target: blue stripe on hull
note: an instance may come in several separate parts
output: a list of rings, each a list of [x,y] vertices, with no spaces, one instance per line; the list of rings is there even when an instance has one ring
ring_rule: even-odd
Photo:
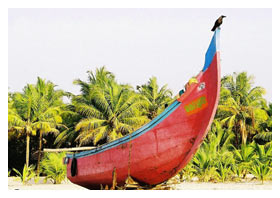
[[[77,158],[84,157],[90,155],[99,153],[112,148],[119,145],[130,141],[136,138],[145,133],[153,128],[161,122],[180,106],[181,103],[176,100],[168,107],[158,116],[150,122],[145,125],[139,129],[132,133],[114,141],[101,146],[94,149],[93,150],[85,151],[75,154],[76,159]],[[73,156],[73,154],[67,154],[67,157],[72,158]]]

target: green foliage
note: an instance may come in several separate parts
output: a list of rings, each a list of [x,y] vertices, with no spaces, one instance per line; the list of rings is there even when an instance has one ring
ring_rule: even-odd
[[[250,172],[255,176],[262,181],[262,185],[264,181],[264,180],[271,179],[272,177],[272,169],[268,164],[268,162],[264,163],[266,162],[261,162],[260,160],[256,159],[255,159],[251,167],[250,168]]]
[[[198,174],[199,180],[203,182],[211,182],[216,181],[220,178],[219,177],[216,167],[212,167],[210,166],[206,168],[203,173]]]
[[[26,136],[26,163],[28,167],[29,161],[29,143],[31,135],[35,135],[39,132],[44,134],[52,132],[57,134],[59,132],[56,127],[60,127],[61,125],[62,119],[60,115],[63,105],[62,101],[62,97],[65,93],[61,90],[55,90],[55,85],[50,82],[46,82],[42,79],[38,77],[36,85],[28,84],[24,87],[23,92],[17,92],[9,95],[8,124],[9,133],[17,134],[17,137],[22,136]]]
[[[217,174],[218,172],[219,177],[221,180],[223,182],[230,179],[231,177],[232,172],[230,164],[224,164],[221,162],[219,162],[218,165]]]
[[[242,142],[242,144],[246,144],[248,137],[250,138],[258,132],[259,125],[267,120],[268,118],[267,112],[263,109],[267,107],[266,100],[262,97],[265,93],[265,89],[261,87],[256,87],[252,88],[253,80],[253,76],[247,76],[246,71],[241,73],[236,73],[223,77],[221,81],[221,92],[220,101],[219,101],[217,118],[221,121],[222,124],[226,125],[229,129],[234,131],[237,139],[240,137]],[[235,145],[236,147],[240,144],[236,140]]]
[[[269,142],[268,143],[272,141],[272,132],[261,132],[257,134],[254,136],[255,141],[256,140],[261,140],[265,142]]]
[[[148,121],[147,117],[143,115],[142,110],[146,105],[146,101],[140,95],[135,93],[129,86],[117,84],[112,75],[103,68],[97,70],[95,77],[91,72],[89,78],[89,83],[77,80],[81,86],[82,94],[74,97],[73,102],[75,109],[83,118],[79,121],[75,127],[75,131],[79,133],[76,140],[80,142],[80,145],[91,144],[95,145],[102,140],[106,142],[109,142],[128,134],[144,124]]]
[[[22,172],[22,173],[16,169],[13,168],[13,169],[16,173],[18,177],[19,177],[21,181],[24,185],[28,183],[27,182],[33,178],[34,178],[35,174],[36,175],[34,171],[35,167],[34,165],[30,165],[28,168],[25,164]]]
[[[242,144],[240,149],[233,148],[236,149],[233,151],[235,156],[236,163],[240,166],[242,174],[243,174],[243,178],[245,178],[247,173],[251,166],[254,159],[255,159],[255,155],[254,148],[252,144]]]
[[[260,180],[271,179],[272,167],[272,144],[260,145],[254,142],[247,144],[242,144],[239,149],[235,148],[231,143],[235,138],[234,134],[229,130],[222,128],[219,122],[215,120],[212,125],[211,130],[190,163],[179,173],[180,177],[190,180],[194,177],[198,177],[199,180],[204,182],[213,181],[218,181],[222,182],[234,180],[235,181],[239,181],[243,178],[244,179],[249,172]]]
[[[242,167],[237,164],[232,164],[231,166],[232,174],[233,172],[232,179],[232,180],[236,181],[240,181],[242,177],[243,169],[243,167]]]
[[[234,134],[230,132],[225,131],[217,121],[214,121],[214,124],[212,125],[212,129],[209,133],[207,138],[202,144],[200,148],[195,155],[193,159],[193,165],[196,170],[196,174],[201,181],[225,181],[230,179],[233,173],[231,167],[234,162],[233,153],[228,150],[231,146],[230,141],[234,138]]]
[[[56,138],[53,144],[57,146],[56,147],[75,147],[77,146],[77,142],[76,144],[75,140],[77,138],[78,134],[75,130],[75,127],[77,124],[82,118],[82,117],[79,113],[75,112],[75,106],[71,104],[67,105],[66,105],[64,109],[64,113],[62,113],[63,125],[65,125],[67,128],[59,133],[56,137]]]
[[[262,145],[256,144],[254,141],[253,145],[255,149],[256,157],[261,163],[264,163],[272,167],[272,144]]]
[[[195,175],[196,169],[194,167],[193,163],[188,163],[186,167],[179,172],[180,180],[181,181],[183,181],[185,179],[187,181],[191,181],[191,180]]]
[[[164,110],[166,105],[169,105],[172,101],[172,93],[170,89],[167,89],[167,85],[162,86],[164,87],[159,88],[156,77],[153,77],[149,79],[148,83],[145,84],[141,86],[138,86],[137,88],[139,92],[145,99],[148,105],[147,105],[146,109],[148,118],[152,120],[154,118],[158,115]]]
[[[63,164],[63,158],[65,157],[65,153],[50,153],[46,154],[41,162],[41,172],[46,175],[46,176],[45,180],[49,179],[55,184],[60,184],[66,177],[66,165]]]
[[[187,166],[186,170],[192,168],[196,171],[191,171],[190,175],[198,177],[200,181],[216,181],[241,180],[241,178],[245,178],[248,173],[254,174],[258,179],[270,178],[272,166],[272,104],[267,105],[263,95],[266,91],[260,87],[252,87],[253,81],[253,76],[247,76],[246,72],[227,76],[222,79],[221,86],[220,99],[216,116],[211,128],[206,138],[193,158],[193,159]],[[182,171],[181,175],[187,171]]]
[[[207,152],[207,150],[203,148],[202,148],[198,150],[193,159],[193,161],[194,169],[195,169],[200,180],[206,181],[205,180],[205,178],[209,178],[210,179],[208,175],[206,174],[208,174],[210,169],[214,167],[213,166],[213,164],[210,164],[214,161],[211,161],[211,153],[209,152]],[[210,172],[213,173],[215,169],[214,170],[212,169]],[[213,157],[213,152],[212,155]]]

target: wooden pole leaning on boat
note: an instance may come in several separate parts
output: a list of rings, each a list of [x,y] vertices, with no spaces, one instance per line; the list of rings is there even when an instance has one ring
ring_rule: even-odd
[[[91,150],[97,147],[75,147],[73,148],[63,148],[53,149],[45,148],[44,147],[43,152],[69,152],[80,151]]]

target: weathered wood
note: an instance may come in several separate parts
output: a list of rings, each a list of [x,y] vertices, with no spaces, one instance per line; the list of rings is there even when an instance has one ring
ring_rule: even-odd
[[[51,149],[45,148],[44,147],[43,152],[65,152],[78,151],[91,150],[97,147],[75,147],[73,148],[65,148]]]

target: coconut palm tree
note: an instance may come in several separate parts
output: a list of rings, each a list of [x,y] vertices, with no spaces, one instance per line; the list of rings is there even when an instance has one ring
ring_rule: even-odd
[[[37,119],[35,123],[34,121],[34,126],[39,132],[39,150],[38,154],[37,173],[39,175],[42,144],[42,139],[43,135],[45,135],[49,133],[55,133],[56,135],[60,132],[59,131],[56,127],[65,127],[60,123],[62,123],[62,119],[61,115],[63,111],[62,109],[64,105],[62,99],[63,95],[64,97],[64,92],[61,90],[55,90],[55,85],[49,81],[47,82],[44,80],[38,77],[37,84],[36,82],[35,88],[39,95],[39,101],[37,111]]]
[[[170,104],[172,101],[172,93],[170,89],[167,89],[167,85],[162,86],[164,87],[159,88],[156,77],[151,77],[148,82],[148,83],[141,86],[137,86],[137,88],[140,94],[143,95],[148,103],[147,111],[147,115],[149,119],[153,119],[165,109],[166,105]]]
[[[145,106],[145,101],[138,95],[129,90],[123,88],[123,87],[112,82],[109,89],[105,90],[103,88],[96,86],[92,93],[91,100],[91,104],[83,103],[77,103],[75,104],[77,112],[78,112],[85,117],[76,125],[76,131],[80,131],[79,135],[77,138],[81,144],[86,144],[92,141],[95,145],[98,141],[102,139],[107,138],[107,142],[111,141],[128,134],[134,130],[148,121],[147,117],[142,115],[141,110],[139,110]]]
[[[61,123],[60,110],[60,106],[62,103],[62,96],[61,91],[54,91],[54,85],[50,82],[45,83],[45,81],[38,77],[37,84],[35,85],[29,84],[25,86],[22,93],[18,92],[11,95],[12,102],[10,102],[10,106],[8,114],[8,120],[9,132],[16,132],[20,134],[26,136],[26,166],[29,167],[29,158],[30,136],[34,135],[38,132],[40,133],[39,144],[42,145],[42,136],[44,133],[53,132],[58,133],[58,130],[55,128]],[[40,145],[39,151],[40,154],[41,145]]]
[[[67,114],[63,114],[63,120],[64,124],[68,127],[64,130],[56,137],[54,144],[58,147],[63,146],[61,145],[68,146],[74,146],[76,145],[76,141],[78,134],[75,129],[75,127],[78,123],[84,116],[76,111],[76,106],[72,104],[79,104],[77,103],[86,104],[91,104],[91,99],[90,97],[92,93],[93,87],[97,85],[101,86],[106,87],[108,82],[110,81],[114,81],[115,80],[115,76],[110,72],[106,70],[105,66],[102,67],[95,70],[95,75],[93,71],[87,71],[88,77],[87,81],[84,81],[80,79],[73,80],[73,84],[78,85],[80,86],[80,90],[81,94],[80,95],[76,95],[69,93],[69,97],[72,101],[72,103],[66,106],[67,111],[68,113]]]
[[[106,87],[109,82],[115,80],[115,78],[114,74],[108,71],[107,70],[105,66],[96,69],[94,75],[93,71],[87,71],[88,76],[88,80],[87,82],[80,80],[82,79],[77,79],[73,81],[73,84],[81,86],[80,87],[81,95],[82,95],[84,99],[85,97],[90,95],[90,90],[92,90],[92,87],[97,84],[103,87]]]
[[[18,93],[12,94],[11,98],[12,98],[13,102],[12,106],[9,108],[8,117],[8,125],[9,133],[14,133],[16,132],[20,134],[18,135],[25,135],[26,137],[26,166],[29,167],[29,152],[30,136],[32,135],[36,135],[36,130],[33,124],[34,121],[36,116],[35,117],[35,112],[37,108],[38,105],[37,94],[33,85],[28,85],[24,87],[23,92],[24,93]]]
[[[92,144],[96,145],[100,140],[104,140],[106,142],[111,141],[128,134],[148,121],[147,117],[143,115],[141,109],[146,106],[146,101],[138,94],[133,91],[130,86],[117,84],[112,73],[108,72],[103,68],[96,70],[95,77],[92,72],[88,72],[89,76],[88,82],[84,82],[80,80],[73,81],[81,86],[81,95],[74,96],[72,101],[76,110],[83,118],[76,124],[75,130],[79,132],[79,136],[75,139],[80,142],[80,145],[88,144]]]
[[[261,87],[256,87],[252,88],[253,80],[253,76],[247,76],[247,72],[242,72],[242,73],[226,76],[222,79],[221,84],[221,91],[217,117],[221,120],[221,123],[226,124],[229,129],[234,131],[236,136],[236,141],[235,145],[238,146],[238,137],[241,136],[242,143],[245,144],[249,135],[257,133],[257,126],[262,120],[266,120],[268,117],[266,113],[263,109],[266,105],[266,100],[262,97],[265,93],[265,89]]]

